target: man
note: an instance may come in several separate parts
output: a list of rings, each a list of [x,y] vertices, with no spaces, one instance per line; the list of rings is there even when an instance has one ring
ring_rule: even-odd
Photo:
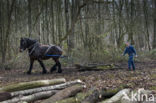
[[[127,41],[126,46],[126,47],[124,51],[123,56],[126,54],[130,55],[129,56],[128,62],[128,66],[129,70],[131,70],[131,66],[132,66],[134,71],[135,69],[135,67],[133,59],[134,55],[137,57],[136,51],[132,45],[130,45]]]

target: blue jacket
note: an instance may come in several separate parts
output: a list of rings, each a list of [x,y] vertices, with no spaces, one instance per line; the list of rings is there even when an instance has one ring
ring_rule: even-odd
[[[133,56],[135,54],[136,56],[136,51],[132,45],[130,45],[130,46],[125,48],[124,53],[123,55],[128,54],[129,56]]]

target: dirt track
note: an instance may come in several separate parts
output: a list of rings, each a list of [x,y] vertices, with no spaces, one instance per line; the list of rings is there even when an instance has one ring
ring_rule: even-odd
[[[40,74],[41,68],[38,69],[34,67],[34,71],[31,76],[24,73],[27,69],[14,69],[3,71],[5,70],[0,71],[0,77],[1,75],[0,81],[0,85],[2,86],[7,85],[13,83],[21,82],[26,81],[44,79],[50,79],[63,77],[67,79],[67,81],[76,79],[80,79],[86,83],[87,84],[87,88],[93,87],[100,88],[114,88],[119,86],[122,84],[126,84],[131,87],[133,88],[137,88],[137,87],[149,89],[154,88],[156,88],[156,61],[149,61],[151,62],[137,63],[136,64],[136,70],[135,72],[127,70],[127,64],[126,62],[121,64],[125,69],[119,70],[115,70],[93,71],[78,72],[75,68],[69,67],[71,68],[65,67],[63,69],[63,73],[61,74],[59,74],[55,72],[52,74],[49,73],[44,75]]]

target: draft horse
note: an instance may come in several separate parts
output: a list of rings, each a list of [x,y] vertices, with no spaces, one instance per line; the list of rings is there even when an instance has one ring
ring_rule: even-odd
[[[58,73],[61,73],[62,71],[61,67],[61,63],[60,63],[59,59],[61,56],[63,51],[62,50],[59,46],[51,45],[44,45],[40,44],[37,40],[28,38],[21,38],[20,41],[20,52],[22,52],[27,49],[29,54],[30,62],[30,66],[28,72],[27,70],[27,74],[31,74],[31,73],[33,66],[34,61],[37,60],[41,66],[43,70],[42,69],[42,74],[46,74],[47,72],[47,71],[44,65],[42,60],[46,60],[52,58],[55,62],[55,64],[51,67],[50,71],[51,73],[57,69],[58,66]],[[52,56],[47,56],[47,55],[51,55]]]

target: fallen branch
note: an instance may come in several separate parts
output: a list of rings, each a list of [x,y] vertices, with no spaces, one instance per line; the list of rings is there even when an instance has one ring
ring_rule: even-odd
[[[51,91],[49,91],[36,93],[28,96],[18,97],[16,97],[12,99],[6,101],[0,102],[3,103],[16,103],[24,101],[27,102],[34,102],[34,101],[48,98],[55,94],[57,91],[55,90]]]
[[[42,102],[43,103],[53,103],[59,100],[63,100],[64,99],[75,95],[79,92],[82,91],[83,87],[84,88],[86,87],[83,85],[76,85],[69,87],[62,90],[58,92],[53,96]]]
[[[89,90],[88,92],[81,92],[75,95],[77,96],[73,97],[72,97],[61,100],[54,102],[57,103],[81,103],[85,98],[91,94],[92,94],[93,90]]]
[[[78,69],[78,71],[95,71],[108,70],[106,69],[112,70],[122,68],[120,66],[113,64],[101,64],[87,65],[75,64],[76,69]]]
[[[54,85],[58,84],[63,83],[66,81],[64,78],[60,78],[60,79],[44,80],[40,80],[36,81],[26,82],[16,84],[5,86],[1,88],[0,87],[0,91],[3,91],[10,92],[22,90],[35,88],[38,87],[46,86],[50,85]]]
[[[29,95],[34,93],[46,91],[55,90],[63,89],[70,86],[77,84],[85,84],[80,80],[74,80],[76,81],[72,81],[61,84],[50,86],[37,88],[26,90],[19,91],[15,92],[12,92],[11,95],[12,97],[20,95]]]
[[[12,98],[11,94],[8,92],[2,92],[4,93],[0,93],[0,101],[2,101],[7,100]]]

